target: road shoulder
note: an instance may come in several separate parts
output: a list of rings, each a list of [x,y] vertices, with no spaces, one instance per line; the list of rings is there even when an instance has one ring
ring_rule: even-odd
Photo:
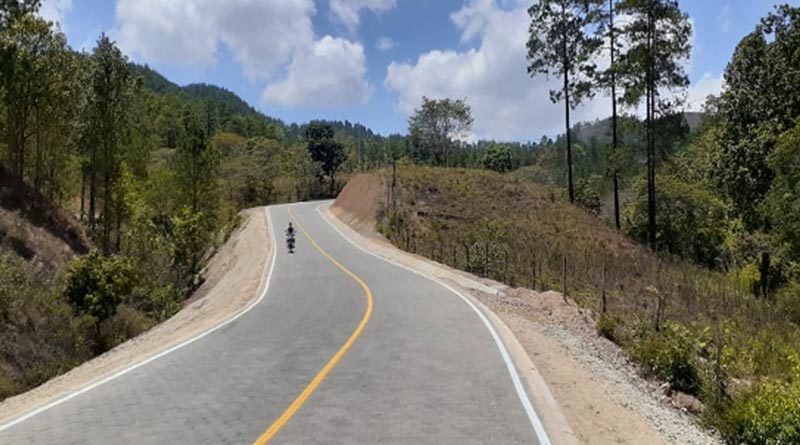
[[[273,250],[270,240],[267,213],[263,207],[242,212],[243,222],[211,260],[204,274],[206,281],[178,314],[139,336],[27,392],[5,400],[0,405],[0,428],[71,396],[100,384],[138,365],[184,345],[222,325],[252,307],[262,293],[267,283],[269,265]]]

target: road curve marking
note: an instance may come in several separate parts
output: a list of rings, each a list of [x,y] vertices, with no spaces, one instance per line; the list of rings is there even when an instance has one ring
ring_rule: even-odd
[[[377,254],[359,245],[348,236],[327,217],[320,209],[325,205],[321,204],[315,209],[325,222],[342,236],[347,242],[368,255],[432,281],[445,288],[460,298],[474,311],[490,333],[497,347],[506,366],[516,392],[534,431],[541,445],[552,445],[552,442],[528,396],[519,374],[502,339],[486,316],[470,299],[450,285],[432,275],[417,270],[393,260]]]
[[[257,299],[222,322],[192,337],[140,361],[134,363],[112,374],[95,381],[66,394],[47,404],[0,425],[0,433],[33,417],[118,378],[150,363],[173,352],[189,345],[215,332],[239,319],[255,307],[266,297],[271,281],[275,264],[276,252],[276,244],[272,226],[270,210],[272,206],[264,208],[268,234],[271,242],[270,258],[265,264],[266,281],[262,292]]]
[[[365,312],[359,324],[347,340],[322,369],[283,413],[252,445],[263,445],[270,441],[301,407],[322,382],[350,348],[361,334],[371,317],[373,305],[373,297],[370,289],[363,280],[340,263],[327,252],[315,241],[293,213],[290,207],[287,207],[288,213],[296,225],[309,241],[318,251],[338,268],[361,286],[365,294],[367,305]]]

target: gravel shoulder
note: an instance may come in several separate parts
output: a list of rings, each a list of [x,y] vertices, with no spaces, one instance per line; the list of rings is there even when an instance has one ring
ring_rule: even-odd
[[[272,250],[269,240],[268,224],[265,209],[257,208],[242,212],[243,222],[211,260],[204,273],[205,282],[180,312],[170,319],[120,346],[61,375],[30,391],[8,399],[0,403],[0,425],[47,405],[137,363],[141,362],[205,332],[221,324],[249,306],[262,291],[266,281],[266,271]]]
[[[537,374],[541,376],[569,425],[570,432],[580,444],[721,444],[720,440],[697,425],[694,417],[674,407],[671,400],[663,396],[657,383],[642,379],[619,347],[596,334],[594,321],[589,313],[580,309],[571,301],[565,302],[561,294],[554,292],[539,293],[528,289],[514,289],[500,283],[483,279],[398,249],[375,233],[373,211],[356,206],[351,213],[348,202],[339,198],[330,211],[342,226],[346,225],[355,234],[350,238],[374,253],[430,275],[453,286],[476,299],[500,318],[524,348]]]

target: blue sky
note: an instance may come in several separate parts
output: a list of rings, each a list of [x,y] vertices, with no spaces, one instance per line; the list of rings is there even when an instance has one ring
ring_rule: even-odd
[[[101,31],[109,33],[133,60],[147,63],[178,84],[206,82],[230,89],[265,113],[293,123],[318,118],[358,121],[381,133],[405,132],[409,113],[416,107],[422,96],[466,98],[473,108],[476,137],[511,140],[532,140],[561,131],[563,110],[549,103],[547,91],[553,86],[547,78],[529,79],[525,73],[524,46],[528,23],[525,0],[45,0],[42,15],[60,21],[72,47],[89,49]],[[692,85],[688,92],[689,108],[698,109],[706,95],[720,91],[723,71],[736,45],[776,3],[768,0],[683,0],[681,5],[694,22],[694,51],[687,67]],[[575,111],[577,121],[608,116],[608,98],[598,97]]]

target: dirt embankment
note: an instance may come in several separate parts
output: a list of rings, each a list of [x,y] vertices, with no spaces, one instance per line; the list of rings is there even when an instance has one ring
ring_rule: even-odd
[[[244,211],[242,224],[213,258],[204,273],[206,280],[196,294],[178,314],[147,332],[80,366],[26,393],[8,399],[0,403],[0,424],[22,415],[61,398],[68,394],[145,360],[197,336],[222,323],[252,304],[262,292],[266,279],[266,268],[272,251],[265,212],[263,208]]]
[[[92,245],[78,221],[66,212],[50,203],[45,197],[38,194],[27,184],[0,166],[0,253],[6,252],[19,257],[34,265],[37,269],[49,273],[59,269],[76,256],[88,252]]]
[[[513,289],[500,283],[470,275],[418,256],[399,252],[376,233],[375,224],[380,218],[383,199],[387,193],[384,179],[375,175],[360,175],[353,178],[343,190],[331,208],[331,212],[364,236],[365,246],[384,256],[388,255],[445,281],[469,293],[498,315],[518,339],[546,383],[578,440],[586,444],[712,444],[719,442],[698,427],[690,416],[668,405],[668,400],[661,395],[657,384],[641,379],[620,348],[596,334],[595,323],[590,313],[577,307],[572,301],[565,302],[561,294],[554,292],[539,293],[528,289]]]

